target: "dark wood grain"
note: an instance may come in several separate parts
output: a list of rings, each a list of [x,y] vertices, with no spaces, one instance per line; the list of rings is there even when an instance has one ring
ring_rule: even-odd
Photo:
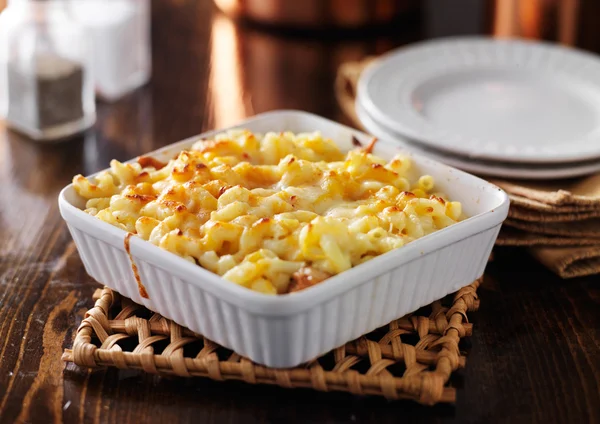
[[[332,89],[337,66],[344,61],[377,54],[425,36],[428,30],[417,22],[406,22],[377,36],[322,34],[314,38],[305,34],[279,34],[236,24],[216,14],[207,0],[157,0],[153,2],[154,79],[150,85],[113,104],[100,104],[95,131],[65,144],[50,146],[36,145],[0,127],[0,422],[136,423],[147,422],[358,422],[362,421],[489,422],[600,423],[600,277],[561,281],[518,250],[500,250],[480,291],[483,306],[473,317],[474,333],[467,348],[470,352],[467,366],[454,381],[459,389],[457,405],[432,407],[333,393],[327,394],[195,379],[164,379],[136,372],[111,369],[91,372],[60,362],[62,349],[70,345],[82,313],[92,305],[91,296],[97,284],[87,276],[56,206],[58,191],[77,173],[87,174],[105,167],[112,157],[123,160],[214,127],[228,125],[248,115],[276,108],[299,108],[346,122],[335,102]],[[586,46],[596,48],[599,40],[589,25],[579,33]],[[586,3],[585,10],[597,10],[591,3]]]

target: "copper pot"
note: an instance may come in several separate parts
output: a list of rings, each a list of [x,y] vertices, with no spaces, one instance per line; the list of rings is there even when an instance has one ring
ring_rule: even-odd
[[[387,24],[404,14],[415,9],[419,2],[418,0],[214,0],[216,4],[223,12],[232,17],[247,19],[264,24],[289,27],[318,29],[331,27],[336,28],[356,28]]]

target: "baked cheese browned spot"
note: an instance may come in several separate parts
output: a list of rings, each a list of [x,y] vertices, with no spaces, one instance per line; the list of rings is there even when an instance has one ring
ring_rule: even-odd
[[[129,258],[134,276],[137,283],[140,296],[144,298],[149,299],[149,297],[145,288],[141,281],[138,270],[137,266],[134,261],[130,251],[130,238],[135,235],[132,233],[127,233],[127,234],[124,240],[124,246]]]
[[[304,267],[299,270],[292,275],[292,283],[291,281],[289,292],[296,292],[307,288],[317,284],[323,281],[332,276],[332,274],[325,272],[309,266],[310,267]]]
[[[163,168],[166,164],[152,157],[148,156],[142,156],[137,158],[137,162],[144,168],[149,167],[153,167],[157,170],[159,170]]]
[[[364,148],[364,152],[367,153],[372,153],[374,147],[378,139],[375,137],[373,137],[370,141],[368,145]]]

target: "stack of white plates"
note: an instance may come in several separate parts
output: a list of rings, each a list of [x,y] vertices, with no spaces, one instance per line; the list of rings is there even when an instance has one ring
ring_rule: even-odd
[[[461,169],[481,175],[533,179],[550,179],[580,176],[600,171],[600,61],[597,56],[561,46],[518,40],[499,40],[461,37],[424,42],[389,53],[363,72],[359,82],[356,107],[358,115],[365,128],[375,136],[405,145],[409,149]]]

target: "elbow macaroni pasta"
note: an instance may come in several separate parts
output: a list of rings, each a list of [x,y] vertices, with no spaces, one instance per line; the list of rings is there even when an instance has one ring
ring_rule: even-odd
[[[227,280],[264,293],[279,294],[306,287],[459,221],[462,215],[461,204],[434,192],[434,179],[427,174],[413,179],[410,158],[398,156],[388,162],[359,148],[343,154],[335,144],[318,133],[268,133],[262,137],[243,129],[216,135],[213,140],[201,140],[165,164],[150,158],[139,158],[137,164],[111,161],[110,169],[96,176],[93,182],[78,174],[73,180],[76,191],[87,200],[86,212],[222,276]]]

